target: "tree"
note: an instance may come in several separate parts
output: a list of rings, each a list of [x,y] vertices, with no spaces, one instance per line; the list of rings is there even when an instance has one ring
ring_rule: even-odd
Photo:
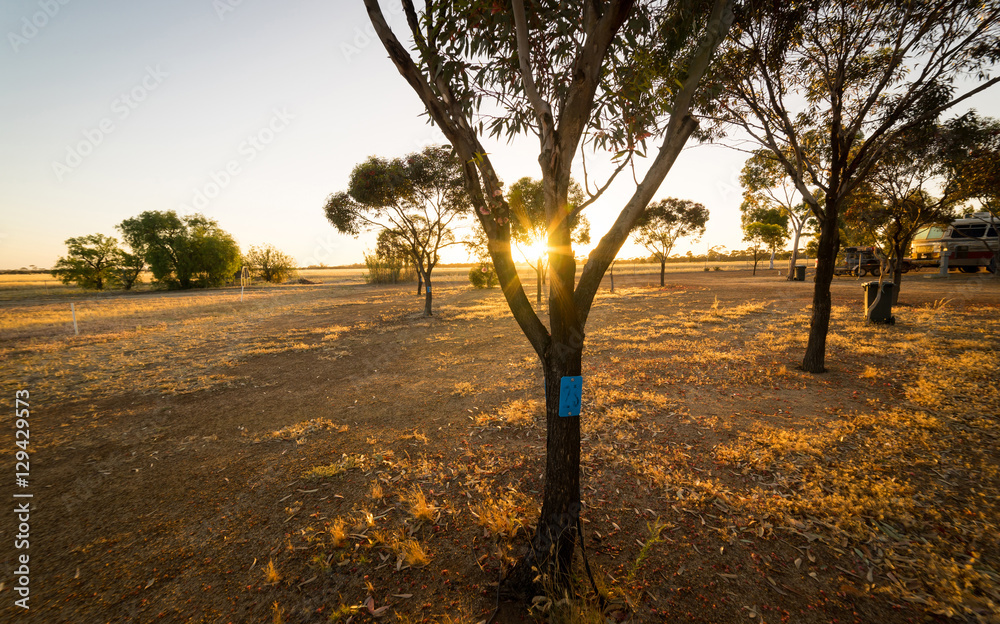
[[[779,209],[775,208],[760,208],[744,203],[741,207],[742,214],[741,218],[744,235],[744,241],[750,242],[753,259],[753,275],[755,275],[758,262],[760,249],[765,247],[773,255],[776,249],[787,240],[788,234],[787,230],[788,216]]]
[[[174,288],[190,288],[194,286],[218,286],[231,279],[240,266],[241,256],[238,245],[230,235],[219,228],[217,222],[199,214],[180,217],[173,211],[146,211],[136,217],[124,220],[118,227],[126,241],[136,254],[141,255],[149,266],[155,280]]]
[[[477,264],[472,267],[469,273],[470,282],[477,288],[493,288],[500,283],[490,255],[488,238],[482,228],[474,228],[472,236],[464,241],[470,253],[475,257]]]
[[[788,268],[788,280],[793,280],[795,276],[795,267],[798,262],[798,251],[800,239],[805,226],[810,219],[811,212],[806,202],[796,200],[797,191],[787,175],[780,161],[767,150],[755,150],[745,163],[740,176],[740,183],[744,187],[743,198],[744,204],[760,208],[776,208],[786,215],[792,230],[793,243]]]
[[[693,235],[699,237],[704,234],[709,216],[709,211],[702,204],[688,200],[667,198],[649,206],[637,223],[637,228],[634,235],[637,242],[644,246],[660,263],[660,287],[665,286],[665,264],[677,241],[684,237]]]
[[[85,289],[102,290],[113,281],[120,252],[117,239],[100,234],[94,234],[81,237],[70,238],[65,241],[67,248],[67,255],[59,258],[51,272],[52,276],[58,278],[65,284],[75,283]]]
[[[295,275],[295,260],[272,245],[268,244],[260,246],[251,246],[243,259],[243,264],[251,270],[255,276],[269,283],[282,283]]]
[[[433,146],[407,156],[390,160],[374,156],[355,167],[351,174],[347,191],[338,192],[328,196],[325,208],[326,217],[338,231],[356,236],[363,230],[389,231],[393,243],[405,247],[425,287],[425,316],[432,316],[432,294],[431,273],[438,263],[440,249],[457,243],[450,225],[469,211],[469,202],[463,182],[461,164],[447,146]]]
[[[863,230],[883,253],[894,285],[892,290],[893,304],[897,303],[901,291],[904,256],[909,250],[915,234],[926,225],[951,222],[953,215],[953,208],[959,196],[959,191],[953,179],[954,173],[948,166],[955,154],[965,154],[972,147],[967,143],[971,137],[953,124],[933,124],[901,132],[894,143],[886,147],[885,153],[863,184],[859,185],[845,204],[844,221]],[[941,188],[941,196],[933,197],[930,191],[934,188]]]
[[[746,12],[720,63],[719,97],[713,115],[726,127],[739,129],[778,160],[819,223],[820,231],[810,333],[801,368],[812,373],[825,372],[825,348],[831,308],[830,287],[839,246],[838,230],[841,210],[855,188],[865,180],[888,148],[902,132],[931,123],[943,112],[1000,81],[989,76],[986,69],[1000,57],[1000,5],[994,0],[947,0],[935,3],[830,1],[810,0],[774,5],[758,13]],[[822,190],[822,198],[811,189]]]
[[[419,14],[410,0],[402,2],[415,59],[387,24],[377,0],[364,0],[371,22],[395,66],[426,107],[429,116],[450,141],[463,165],[465,184],[479,222],[488,237],[491,256],[511,312],[539,358],[544,374],[547,435],[545,481],[541,510],[529,550],[505,578],[505,591],[532,596],[539,576],[556,586],[565,584],[575,547],[580,510],[580,425],[577,407],[586,321],[603,276],[698,124],[692,114],[715,52],[729,30],[733,17],[729,0],[697,0],[676,5],[624,0],[537,3],[526,13],[523,0],[513,0],[509,9],[497,2],[428,0]],[[496,137],[533,134],[539,142],[549,261],[549,327],[542,322],[523,290],[511,254],[511,212],[496,171],[480,138],[487,131]],[[613,225],[591,253],[577,282],[570,224],[648,144],[653,139],[659,144],[652,161]],[[591,189],[585,170],[584,188],[589,198],[572,209],[568,197],[574,158],[588,146],[616,151],[618,166],[605,184]],[[568,417],[559,415],[563,393]]]
[[[141,254],[127,252],[123,250],[119,249],[114,260],[114,265],[112,279],[114,284],[124,290],[130,290],[135,284],[139,283],[141,274],[146,268],[145,260]]]
[[[1000,121],[990,118],[984,118],[970,113],[950,122],[951,130],[967,137],[967,150],[955,150],[948,155],[946,165],[950,173],[954,192],[959,201],[974,201],[992,216],[994,231],[1000,231],[1000,161]],[[994,257],[991,269],[995,278],[1000,277],[1000,239],[993,251]]]
[[[523,256],[525,247],[532,250],[532,257],[524,256],[536,272],[536,303],[540,305],[542,301],[542,287],[545,281],[544,275],[547,268],[548,255],[545,249],[548,238],[548,223],[545,212],[543,181],[526,177],[522,177],[510,187],[507,193],[507,201],[512,215],[511,222],[511,239],[520,246]],[[569,225],[572,242],[579,244],[590,244],[590,226],[586,217],[579,214],[574,209],[585,201],[584,194],[579,184],[571,180],[567,194],[568,206],[571,212]]]

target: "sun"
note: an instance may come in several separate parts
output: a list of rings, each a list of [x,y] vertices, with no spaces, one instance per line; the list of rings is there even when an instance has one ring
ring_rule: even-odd
[[[531,243],[523,247],[525,256],[531,261],[536,262],[540,259],[544,259],[548,252],[547,240],[537,237],[532,239]]]

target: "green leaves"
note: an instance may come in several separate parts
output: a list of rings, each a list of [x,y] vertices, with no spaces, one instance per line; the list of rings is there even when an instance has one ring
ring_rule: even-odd
[[[667,258],[678,240],[687,236],[701,236],[705,231],[709,213],[708,209],[701,204],[693,201],[673,198],[666,198],[649,206],[639,220],[635,234],[636,240],[645,247],[661,261]]]

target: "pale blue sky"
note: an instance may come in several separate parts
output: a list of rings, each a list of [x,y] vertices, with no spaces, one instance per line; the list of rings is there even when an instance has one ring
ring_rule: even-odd
[[[345,187],[350,170],[369,155],[398,156],[444,140],[420,115],[423,110],[372,34],[361,1],[176,0],[172,2],[145,0],[6,0],[0,10],[0,171],[0,268],[49,267],[65,252],[64,239],[98,232],[117,236],[114,225],[145,210],[198,209],[233,234],[243,248],[271,242],[304,265],[357,263],[373,238],[357,240],[337,234],[322,216],[325,196]],[[704,250],[707,244],[740,247],[738,174],[744,156],[717,146],[700,146],[685,150],[658,194],[702,201],[712,212],[707,234],[694,248]],[[509,183],[525,175],[538,177],[536,138],[527,135],[512,145],[488,145],[501,176]],[[603,234],[634,187],[630,176],[622,176],[606,197],[587,210],[596,240]],[[398,14],[390,20],[399,30],[404,20]],[[628,247],[623,256],[646,254]]]

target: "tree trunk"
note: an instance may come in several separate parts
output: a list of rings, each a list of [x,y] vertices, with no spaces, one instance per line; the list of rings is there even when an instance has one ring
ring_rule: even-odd
[[[542,509],[527,553],[517,563],[504,581],[504,592],[510,595],[529,598],[540,590],[551,590],[565,585],[570,573],[577,535],[577,524],[581,509],[580,496],[580,416],[560,417],[559,412],[562,377],[579,375],[582,356],[582,345],[553,344],[549,357],[543,364],[545,375],[547,433],[545,478]],[[540,573],[542,578],[536,581]]]
[[[774,268],[774,259],[776,251],[773,248],[770,253],[769,264],[769,270],[773,270]]]
[[[536,303],[540,306],[542,302],[543,271],[542,264],[542,260],[540,257],[537,261],[536,272]]]
[[[795,268],[797,264],[798,252],[798,246],[801,232],[801,228],[796,228],[794,231],[793,246],[792,253],[789,262],[789,268],[787,280],[791,281],[795,279]]]
[[[832,210],[828,202],[825,218],[821,221],[821,232],[818,243],[817,260],[811,324],[805,355],[801,366],[802,370],[812,373],[825,373],[825,348],[832,303],[830,288],[833,278],[839,244],[839,235],[836,210]]]
[[[423,276],[419,269],[418,268],[417,273],[418,278],[417,293],[415,293],[419,296],[422,292],[423,288]]]
[[[665,257],[661,256],[660,261],[660,284],[661,288],[665,286]]]
[[[430,270],[428,270],[425,277],[425,299],[424,316],[432,316],[432,289],[430,275]]]
[[[893,249],[892,276],[893,287],[892,288],[892,305],[894,306],[898,304],[900,290],[902,277],[903,251],[901,245],[895,245]]]

